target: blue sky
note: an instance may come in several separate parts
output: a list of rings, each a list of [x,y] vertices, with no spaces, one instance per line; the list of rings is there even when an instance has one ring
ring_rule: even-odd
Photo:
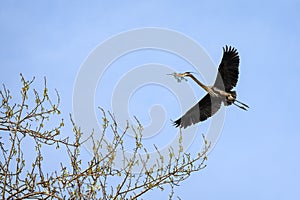
[[[64,1],[32,2],[34,1],[19,2],[13,1],[0,3],[0,50],[1,84],[3,83],[15,93],[19,87],[19,73],[23,73],[28,78],[35,76],[41,83],[43,76],[47,76],[49,88],[58,88],[62,101],[61,109],[67,119],[68,113],[72,112],[72,97],[74,84],[81,65],[90,53],[102,42],[116,34],[133,29],[147,27],[157,27],[178,31],[193,39],[203,47],[217,66],[222,56],[222,47],[227,44],[236,46],[241,56],[240,77],[237,87],[239,99],[249,104],[251,108],[247,113],[232,106],[227,108],[225,122],[219,142],[209,156],[208,166],[205,170],[193,175],[178,188],[176,194],[183,199],[192,199],[198,196],[208,200],[221,199],[299,199],[300,162],[299,158],[300,144],[298,108],[300,68],[298,60],[300,27],[299,18],[300,1],[293,0],[279,1],[188,1],[184,2],[174,1],[128,1],[124,3],[113,1],[91,1],[87,3]],[[137,93],[134,104],[141,106],[141,110],[136,109],[131,111],[148,123],[144,113],[153,104],[166,104],[167,120],[176,118],[182,114],[174,100],[158,88],[158,92],[162,98],[151,98],[142,92]],[[119,64],[126,64],[128,68],[144,63],[159,62],[170,65],[179,71],[191,71],[183,60],[170,54],[150,51],[137,56],[137,61],[133,61],[136,56],[129,55],[119,60]],[[205,94],[189,81],[189,85],[194,89],[198,99]],[[176,130],[167,123],[165,134],[176,134]],[[116,63],[107,73],[116,74],[121,77]],[[150,199],[160,197],[160,192],[152,192],[144,198]],[[104,83],[98,86],[97,95],[101,96],[101,87],[105,87]],[[199,125],[199,135],[205,126]],[[196,139],[202,139],[198,135]]]

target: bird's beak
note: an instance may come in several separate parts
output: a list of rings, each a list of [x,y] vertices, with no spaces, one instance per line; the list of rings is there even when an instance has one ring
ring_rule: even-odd
[[[175,76],[180,77],[185,77],[187,75],[184,73],[177,73],[179,74],[175,74]]]
[[[185,73],[174,73],[174,76],[179,77],[184,77],[188,75]]]
[[[177,73],[175,72],[171,74],[166,74],[169,75],[176,77],[184,77],[186,75],[183,73]]]
[[[171,75],[179,82],[181,82],[183,80],[187,81],[187,79],[185,77],[189,74],[187,72],[183,73],[179,73],[173,72],[175,73],[169,74],[166,75]]]

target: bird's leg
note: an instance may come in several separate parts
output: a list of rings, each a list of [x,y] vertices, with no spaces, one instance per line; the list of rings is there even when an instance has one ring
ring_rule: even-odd
[[[247,108],[249,108],[249,106],[248,105],[237,100],[234,100],[239,103],[243,106]]]
[[[234,105],[242,109],[247,111],[247,108],[250,108],[248,106],[246,109],[246,107],[239,105],[234,102],[233,103]]]
[[[230,104],[232,103],[240,108],[244,110],[246,110],[250,107],[249,106],[241,102],[236,99],[236,96],[233,95],[229,93],[226,98],[227,102],[230,102]],[[236,104],[238,103],[241,105]]]

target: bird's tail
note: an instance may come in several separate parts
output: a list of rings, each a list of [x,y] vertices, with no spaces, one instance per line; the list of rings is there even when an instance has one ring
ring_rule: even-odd
[[[224,100],[224,105],[227,106],[231,105],[232,104],[233,104],[236,99],[237,96],[236,91],[229,91],[229,92],[231,95],[230,99],[227,95],[226,100],[225,102]]]
[[[227,99],[226,104],[227,102],[226,106],[233,104],[238,107],[244,110],[246,110],[250,107],[246,104],[241,102],[236,99],[237,98],[237,94],[236,91],[230,91],[230,93],[233,98],[233,100],[231,100]]]

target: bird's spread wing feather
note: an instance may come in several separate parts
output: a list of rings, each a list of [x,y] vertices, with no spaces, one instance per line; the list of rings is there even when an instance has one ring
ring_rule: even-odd
[[[221,63],[220,63],[217,76],[214,86],[220,89],[224,89],[228,92],[229,91],[234,87],[236,86],[238,80],[239,70],[239,57],[238,53],[236,49],[230,46],[225,46],[227,47],[223,47],[223,57]]]
[[[174,122],[175,127],[185,128],[191,125],[205,120],[215,114],[220,108],[222,100],[221,99],[216,97],[212,97],[208,94],[202,98],[198,103],[189,110],[179,119]]]

